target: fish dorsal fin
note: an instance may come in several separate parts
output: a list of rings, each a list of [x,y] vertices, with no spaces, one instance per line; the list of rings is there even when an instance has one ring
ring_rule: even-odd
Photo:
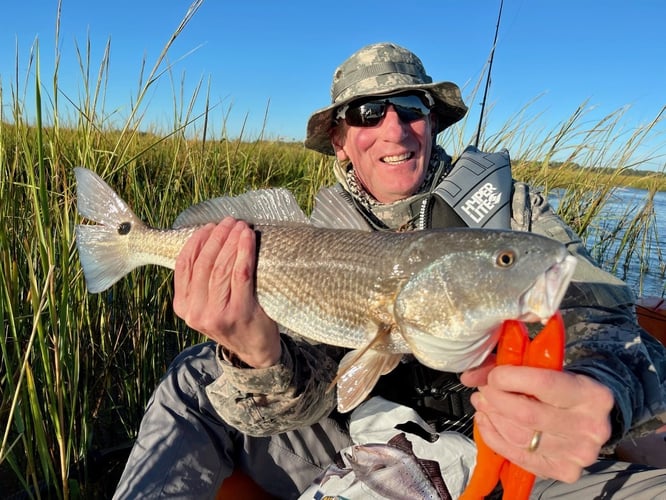
[[[412,443],[407,438],[405,432],[400,432],[402,433],[397,434],[388,440],[387,444],[396,448],[411,455],[415,456]]]
[[[251,224],[262,223],[282,223],[289,222],[310,223],[293,195],[288,189],[276,188],[251,191],[232,197],[220,197],[207,200],[186,209],[177,217],[173,225],[174,229],[191,226],[201,225],[212,222],[216,223],[228,216],[245,221]]]
[[[339,184],[331,187],[323,188],[318,192],[315,198],[314,208],[310,220],[313,225],[326,228],[357,229],[366,231],[370,231],[371,229],[364,217],[355,208],[350,194],[343,190]]]

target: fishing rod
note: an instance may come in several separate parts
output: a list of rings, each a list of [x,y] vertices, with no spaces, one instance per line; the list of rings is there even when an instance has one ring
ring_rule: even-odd
[[[497,40],[501,19],[503,4],[503,0],[501,0],[499,10],[496,27],[494,38],[489,59],[489,63],[487,75],[481,107],[478,127],[474,146],[478,148],[479,141],[481,133],[482,125],[487,97],[488,92],[491,80],[492,67]]]

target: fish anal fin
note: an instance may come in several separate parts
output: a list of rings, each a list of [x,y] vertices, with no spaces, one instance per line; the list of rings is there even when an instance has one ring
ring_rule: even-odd
[[[418,459],[419,463],[430,480],[442,500],[450,500],[453,498],[443,477],[439,463],[435,460],[423,459]]]

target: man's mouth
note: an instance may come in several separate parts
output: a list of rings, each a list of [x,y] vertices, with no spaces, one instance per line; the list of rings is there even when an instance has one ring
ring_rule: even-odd
[[[404,162],[413,158],[414,154],[413,152],[409,152],[402,154],[398,155],[386,156],[380,159],[383,163],[392,164],[398,164]]]

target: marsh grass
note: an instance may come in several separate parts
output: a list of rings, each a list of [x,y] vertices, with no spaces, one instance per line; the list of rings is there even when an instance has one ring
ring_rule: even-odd
[[[92,496],[115,484],[99,484],[114,478],[94,458],[96,453],[131,441],[154,386],[178,351],[202,339],[173,316],[171,272],[156,268],[137,270],[103,294],[87,294],[75,248],[73,232],[77,219],[72,167],[83,164],[101,174],[143,218],[156,227],[169,227],[179,212],[196,201],[261,187],[284,186],[292,190],[307,212],[319,187],[333,182],[331,160],[304,149],[302,144],[240,138],[211,137],[208,126],[209,97],[202,81],[190,97],[174,84],[173,130],[145,132],[141,103],[151,85],[159,79],[176,80],[163,64],[170,46],[201,3],[195,1],[147,76],[140,75],[136,101],[123,126],[111,126],[113,113],[104,107],[110,46],[94,69],[89,46],[78,52],[84,93],[77,98],[61,94],[57,72],[42,79],[36,43],[25,79],[16,72],[9,93],[10,116],[0,116],[0,207],[3,223],[0,232],[0,351],[2,358],[0,369],[0,491],[24,491],[31,497],[75,498]],[[514,156],[515,176],[552,191],[559,190],[560,212],[575,229],[587,235],[616,188],[636,165],[636,151],[661,121],[663,109],[652,122],[628,136],[620,130],[623,110],[592,124],[585,120],[584,104],[559,127],[536,138],[528,106],[496,134],[481,142],[481,149],[492,150],[507,146]],[[656,174],[647,178],[648,197],[641,206],[632,207],[605,228],[607,237],[599,239],[597,255],[618,270],[660,242],[654,230],[654,194],[666,188],[665,176]],[[470,140],[464,136],[465,122],[442,137],[449,151],[460,151]],[[36,119],[30,124],[23,108],[30,98],[35,103]],[[77,111],[66,120],[61,114],[61,98]],[[199,117],[193,111],[202,99],[207,110]],[[199,125],[196,134],[185,135],[186,128]],[[5,102],[7,88],[0,87],[0,98]]]

